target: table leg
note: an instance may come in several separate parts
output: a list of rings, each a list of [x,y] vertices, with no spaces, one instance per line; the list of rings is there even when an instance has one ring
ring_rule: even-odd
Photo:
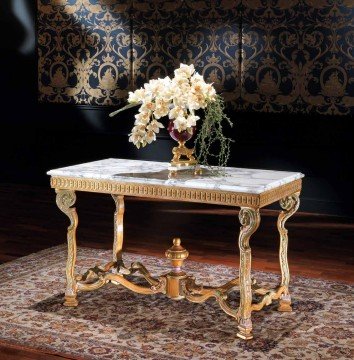
[[[249,241],[251,236],[257,229],[260,223],[260,216],[259,209],[257,209],[242,207],[239,213],[239,218],[241,225],[239,237],[240,261],[239,275],[240,277],[240,303],[239,312],[240,316],[237,336],[243,339],[248,340],[253,338],[252,331],[251,311],[252,299],[252,291],[251,284],[252,286],[251,273],[251,249],[249,245]]]
[[[57,193],[56,200],[57,205],[61,211],[69,217],[70,224],[67,230],[68,255],[67,259],[66,268],[66,277],[67,281],[66,284],[65,299],[64,306],[78,306],[77,295],[77,286],[74,272],[75,268],[77,248],[76,245],[76,231],[78,224],[78,217],[76,212],[76,208],[70,208],[75,204],[76,198],[75,192],[70,190],[63,190],[57,189],[56,192]]]
[[[114,216],[114,233],[113,256],[113,262],[122,262],[122,258],[123,236],[123,219],[125,207],[124,204],[124,196],[120,195],[116,195],[112,194],[112,198],[113,198],[116,206],[116,210]]]
[[[285,226],[287,219],[291,217],[295,213],[299,207],[300,202],[299,197],[300,193],[296,193],[292,195],[284,198],[280,200],[280,205],[283,210],[280,213],[278,218],[277,225],[280,236],[279,258],[282,278],[281,280],[281,284],[285,289],[284,293],[280,296],[278,311],[286,312],[287,311],[292,311],[291,303],[291,299],[289,291],[290,272],[289,271],[287,251],[288,253],[288,232]]]

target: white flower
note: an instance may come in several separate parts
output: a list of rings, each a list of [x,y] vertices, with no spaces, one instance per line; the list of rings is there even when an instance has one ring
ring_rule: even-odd
[[[145,96],[145,89],[141,88],[139,89],[138,89],[133,92],[129,92],[128,102],[131,103],[137,103],[142,102]]]
[[[146,132],[146,134],[145,139],[148,144],[149,144],[154,141],[156,140],[156,135],[154,131],[150,130]]]
[[[193,84],[197,82],[205,82],[203,76],[196,72],[195,72],[191,78],[191,83]]]
[[[144,136],[140,135],[139,133],[133,132],[130,134],[129,135],[129,142],[131,142],[138,148],[140,148],[140,146],[145,146],[144,143],[145,132],[144,131]]]
[[[153,120],[146,126],[147,130],[150,130],[156,133],[159,133],[160,128],[164,128],[163,124],[157,121],[157,120]]]
[[[191,91],[192,93],[197,95],[201,95],[205,96],[207,93],[207,85],[206,83],[201,81],[196,81],[198,82],[193,82],[191,86]]]
[[[192,111],[197,110],[204,107],[206,105],[204,97],[195,95],[196,94],[190,94],[189,98],[188,96],[187,104],[189,110]]]
[[[180,66],[180,68],[176,69],[174,72],[176,78],[181,77],[187,78],[189,79],[195,71],[194,64],[188,65],[181,63]]]
[[[173,96],[174,101],[177,97],[178,99],[179,95],[184,95],[190,92],[190,83],[188,79],[184,77],[175,77],[172,81],[171,85],[171,89]]]
[[[147,125],[150,120],[151,116],[151,112],[147,111],[145,112],[139,112],[139,113],[135,115],[135,119],[136,119],[134,124],[137,125],[141,124],[146,125]]]
[[[146,127],[147,126],[139,124],[141,125],[138,125],[134,126],[132,130],[132,135],[133,133],[143,137],[144,135],[145,137],[145,131]]]
[[[180,133],[188,128],[188,123],[186,118],[182,116],[178,116],[174,121],[174,126]]]
[[[156,97],[157,93],[158,93],[160,88],[161,88],[160,82],[158,80],[152,79],[149,83],[146,83],[144,84],[144,88],[147,94],[152,98]]]
[[[174,97],[173,102],[172,101],[173,105],[172,108],[175,107],[179,108],[180,109],[185,109],[187,105],[188,96],[186,96],[187,92],[183,93],[185,94],[181,94],[178,96]]]
[[[200,117],[193,114],[191,114],[187,117],[187,121],[188,127],[191,127],[196,126],[196,121],[200,119]]]
[[[135,116],[134,126],[129,136],[129,141],[139,148],[156,140],[156,135],[164,125],[157,120],[166,116],[173,120],[175,128],[180,132],[187,130],[191,132],[196,123],[201,118],[195,115],[195,110],[204,109],[210,101],[216,100],[216,92],[212,84],[206,83],[201,75],[195,71],[194,65],[181,64],[179,68],[175,70],[173,79],[167,77],[160,79],[152,79],[141,88],[129,93],[128,102],[134,104],[141,103],[138,112]]]
[[[150,112],[154,111],[156,106],[154,102],[149,98],[149,99],[144,100],[142,104],[139,109],[139,111],[144,112]]]
[[[183,117],[185,111],[184,110],[181,106],[175,106],[170,110],[168,116],[169,114],[169,119],[176,119],[178,117]]]
[[[214,87],[213,88],[212,84],[207,84],[207,98],[211,101],[215,101],[216,95],[216,91]]]
[[[168,115],[170,106],[170,102],[163,100],[165,99],[157,98],[156,100],[156,104],[155,108],[154,113],[153,113],[156,119],[159,119],[164,116]]]

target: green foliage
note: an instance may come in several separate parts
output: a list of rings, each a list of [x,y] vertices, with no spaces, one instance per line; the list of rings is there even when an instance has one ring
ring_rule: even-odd
[[[227,137],[223,133],[223,123],[227,123],[232,127],[232,123],[228,116],[224,112],[225,107],[224,100],[218,94],[216,100],[208,103],[208,105],[204,110],[204,119],[201,120],[201,126],[197,134],[195,141],[195,145],[196,157],[199,164],[209,166],[209,160],[216,159],[218,167],[223,167],[227,165],[227,162],[230,156],[230,150],[232,139]]]

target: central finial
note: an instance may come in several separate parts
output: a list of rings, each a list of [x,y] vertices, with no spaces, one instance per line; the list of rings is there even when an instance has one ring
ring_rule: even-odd
[[[186,279],[187,276],[185,272],[181,270],[184,260],[189,256],[189,252],[185,248],[181,246],[181,238],[173,238],[173,246],[168,249],[165,253],[167,259],[171,260],[172,266],[173,267],[169,273],[165,275],[167,280],[166,287],[166,295],[172,299],[179,300],[184,298],[183,289],[182,291],[181,281]]]
[[[179,238],[174,238],[173,241],[173,246],[166,251],[165,254],[168,259],[171,260],[173,266],[175,271],[179,272],[184,261],[189,255],[189,253],[185,248],[181,246],[181,239]]]

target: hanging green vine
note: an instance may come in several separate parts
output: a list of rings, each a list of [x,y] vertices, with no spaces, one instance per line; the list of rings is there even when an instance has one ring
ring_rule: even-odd
[[[195,150],[197,159],[199,164],[209,166],[209,160],[216,159],[218,167],[223,167],[227,165],[228,160],[230,156],[231,145],[232,139],[225,136],[223,132],[223,123],[227,123],[232,127],[233,125],[229,117],[224,112],[225,106],[224,101],[220,95],[217,95],[215,101],[209,102],[204,111],[204,117],[201,122],[201,126],[197,133],[197,136],[195,140]]]

